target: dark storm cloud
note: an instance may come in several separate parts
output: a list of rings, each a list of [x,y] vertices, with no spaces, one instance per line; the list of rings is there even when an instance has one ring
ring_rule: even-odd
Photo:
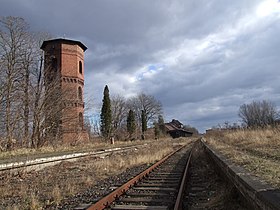
[[[248,1],[240,0],[233,1],[215,0],[188,1],[182,0],[152,0],[133,1],[129,0],[86,0],[80,1],[28,0],[24,1],[16,0],[1,1],[0,15],[23,16],[34,30],[48,31],[56,37],[62,37],[80,40],[89,47],[85,54],[86,80],[86,91],[93,96],[95,101],[101,101],[104,85],[108,83],[111,94],[122,94],[128,97],[142,91],[153,95],[162,101],[167,119],[177,118],[186,124],[193,124],[202,130],[225,121],[238,121],[237,115],[238,109],[241,104],[263,99],[272,100],[278,107],[280,103],[279,66],[280,62],[278,54],[280,47],[280,41],[278,37],[280,32],[280,10],[267,15],[266,7],[258,7],[263,2],[271,2],[275,0],[252,0]],[[260,8],[259,15],[255,12]]]

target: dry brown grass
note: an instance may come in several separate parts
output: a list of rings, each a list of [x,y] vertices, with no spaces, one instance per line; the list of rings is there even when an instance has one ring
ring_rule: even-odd
[[[49,204],[59,204],[63,198],[79,193],[95,185],[98,181],[118,174],[124,171],[128,168],[144,164],[148,164],[155,162],[174,150],[174,145],[191,143],[191,140],[182,139],[181,139],[175,141],[168,139],[158,141],[144,142],[149,144],[145,147],[140,147],[132,152],[131,151],[124,154],[116,154],[102,158],[96,159],[98,158],[87,157],[75,162],[63,162],[58,165],[43,169],[42,171],[29,173],[26,174],[22,177],[7,176],[0,180],[0,208],[5,205],[5,209],[9,207],[10,209],[21,207],[20,209],[39,209]],[[8,202],[9,199],[17,201],[12,204]]]
[[[246,168],[254,174],[260,177],[276,187],[280,187],[280,131],[277,129],[266,129],[264,130],[247,130],[227,131],[217,132],[210,135],[206,136],[207,142],[219,150],[225,155],[234,161],[236,164],[241,165]]]
[[[11,207],[7,207],[7,210],[20,210],[20,207],[19,207],[15,205],[16,206]]]
[[[30,200],[30,208],[31,210],[35,210],[42,209],[42,204],[39,200],[38,196],[36,195],[34,194],[36,193],[31,193]]]
[[[23,148],[18,148],[11,151],[0,152],[0,162],[3,161],[12,159],[15,161],[22,158],[26,159],[30,159],[34,157],[43,156],[43,157],[48,156],[46,157],[51,156],[76,152],[86,152],[93,151],[101,149],[106,149],[118,147],[129,146],[147,143],[149,144],[157,141],[152,139],[148,139],[144,141],[140,140],[130,141],[115,141],[115,144],[111,144],[108,142],[103,142],[99,140],[97,141],[93,141],[89,143],[81,144],[73,146],[66,145],[46,146],[37,149]],[[165,138],[168,139],[170,138]]]
[[[126,169],[127,168],[143,164],[149,164],[161,159],[173,150],[171,147],[166,147],[168,148],[163,148],[159,150],[151,149],[148,151],[143,151],[143,150],[137,153],[136,155],[132,156],[117,156],[100,160],[92,164],[90,167],[96,171],[102,174],[115,174]]]
[[[57,185],[56,184],[53,188],[51,195],[52,195],[52,200],[53,200],[55,204],[59,204],[62,199],[62,193],[60,187]]]
[[[65,189],[67,194],[71,196],[75,194],[76,192],[75,185],[74,187],[72,183],[66,183]]]

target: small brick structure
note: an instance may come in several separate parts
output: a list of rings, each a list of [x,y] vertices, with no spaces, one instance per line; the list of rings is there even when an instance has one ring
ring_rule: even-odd
[[[48,117],[49,123],[53,125],[55,123],[56,126],[51,126],[53,131],[48,133],[58,133],[63,143],[73,143],[79,141],[88,141],[89,137],[84,127],[84,53],[87,48],[85,45],[78,41],[63,39],[51,39],[43,42],[41,48],[44,52],[44,71],[46,91],[50,91],[50,103],[52,103],[53,109],[49,108],[48,114],[53,117]],[[54,81],[57,83],[54,86]],[[58,106],[62,108],[57,109]]]

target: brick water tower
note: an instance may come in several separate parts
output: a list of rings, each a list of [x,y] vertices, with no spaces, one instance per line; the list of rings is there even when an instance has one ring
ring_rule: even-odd
[[[78,41],[63,39],[54,39],[50,40],[44,41],[41,48],[44,52],[44,79],[48,99],[46,111],[48,122],[50,126],[45,126],[50,128],[48,131],[51,137],[58,136],[65,143],[73,143],[79,141],[86,141],[89,139],[88,134],[84,128],[84,71],[84,53],[87,48],[85,45]]]

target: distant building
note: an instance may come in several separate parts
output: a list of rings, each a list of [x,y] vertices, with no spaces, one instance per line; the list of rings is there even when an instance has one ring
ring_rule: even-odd
[[[188,131],[183,128],[183,124],[177,120],[173,119],[171,122],[167,123],[165,123],[165,127],[167,134],[168,134],[173,138],[185,137],[189,137],[193,135],[193,133]]]
[[[63,142],[73,143],[75,141],[80,140],[84,141],[90,139],[84,127],[84,52],[87,48],[85,45],[78,41],[63,39],[55,39],[50,40],[44,41],[41,47],[44,52],[44,70],[46,91],[49,91],[52,96],[50,96],[49,100],[53,107],[50,107],[47,113],[50,116],[48,122],[51,128],[48,132],[48,136],[51,138],[58,133]],[[58,84],[55,87],[56,92],[53,91],[53,85],[56,80]],[[58,110],[55,109],[55,106],[59,106],[63,107]]]

